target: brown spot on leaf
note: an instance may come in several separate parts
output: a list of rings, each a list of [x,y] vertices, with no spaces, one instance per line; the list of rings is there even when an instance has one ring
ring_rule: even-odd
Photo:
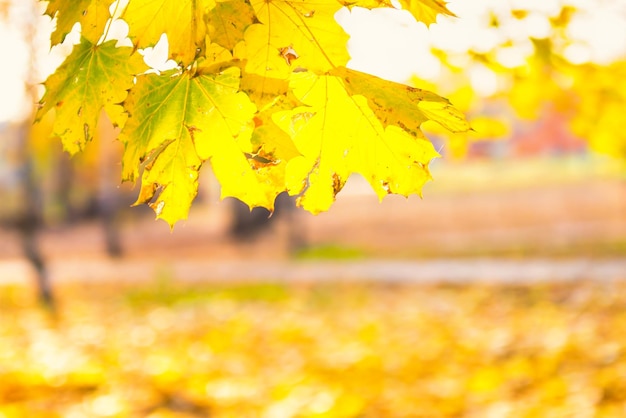
[[[258,170],[265,167],[269,166],[273,166],[277,165],[280,161],[276,160],[276,159],[271,153],[267,153],[261,148],[257,152],[253,154],[249,153],[245,153],[246,157],[247,157],[249,162],[253,169]]]
[[[279,52],[280,56],[284,58],[287,64],[287,65],[291,66],[291,62],[294,60],[299,58],[299,56],[294,49],[292,45],[287,46],[289,47],[284,47],[279,49]]]
[[[333,191],[335,195],[339,193],[343,187],[345,183],[337,173],[333,173]]]
[[[387,194],[392,194],[392,192],[390,188],[389,183],[386,181],[382,180],[381,183],[382,188],[386,191]]]
[[[196,126],[192,126],[186,125],[188,131],[190,136],[193,143],[195,143],[195,133],[196,131],[200,131],[201,133],[201,129],[197,128]]]

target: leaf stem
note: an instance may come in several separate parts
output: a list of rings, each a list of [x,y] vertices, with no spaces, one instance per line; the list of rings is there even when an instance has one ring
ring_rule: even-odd
[[[104,43],[107,39],[108,35],[114,19],[114,17],[117,13],[120,4],[120,0],[116,0],[115,3],[115,7],[113,13],[111,13],[110,17],[105,27],[105,28],[101,43]]]

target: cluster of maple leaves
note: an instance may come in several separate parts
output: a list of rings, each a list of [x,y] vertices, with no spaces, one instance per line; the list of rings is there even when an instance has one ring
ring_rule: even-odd
[[[341,7],[394,7],[385,0],[338,1],[334,0],[233,0],[217,2],[210,0],[131,0],[126,2],[107,0],[49,0],[46,13],[58,22],[50,40],[53,46],[62,42],[78,21],[81,29],[81,39],[61,66],[47,80],[37,119],[53,110],[56,115],[53,132],[71,154],[81,151],[93,137],[102,109],[113,123],[121,128],[119,139],[124,145],[122,180],[142,180],[137,204],[148,203],[170,225],[185,218],[198,189],[198,171],[208,160],[222,187],[222,197],[233,196],[253,207],[262,206],[272,210],[276,196],[283,191],[299,196],[298,204],[315,214],[328,209],[352,172],[362,175],[381,198],[390,193],[419,194],[424,183],[430,179],[428,164],[438,154],[419,128],[423,121],[434,120],[455,133],[470,129],[462,114],[445,99],[433,93],[383,80],[348,68],[347,35],[333,17]],[[138,51],[155,45],[165,33],[169,43],[169,56],[179,67],[163,72],[149,70]],[[441,0],[400,0],[400,5],[426,24],[434,22],[438,14],[451,14]],[[126,21],[132,46],[121,46],[108,35],[112,20]]]
[[[478,285],[450,286],[280,285],[125,284],[60,285],[58,289],[61,310],[54,320],[36,306],[28,287],[3,288],[0,297],[0,415],[6,418],[103,417],[395,417],[399,416],[466,417],[622,416],[626,405],[626,388],[623,376],[626,369],[625,293],[624,283],[485,286]]]

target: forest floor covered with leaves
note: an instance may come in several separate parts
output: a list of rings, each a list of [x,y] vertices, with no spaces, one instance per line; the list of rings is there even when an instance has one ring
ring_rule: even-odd
[[[626,283],[585,281],[563,284],[507,285],[475,285],[305,284],[179,284],[163,278],[153,283],[64,284],[58,287],[59,309],[55,316],[36,306],[32,293],[20,286],[4,286],[0,294],[0,414],[3,418],[32,417],[481,417],[620,417],[626,415]]]

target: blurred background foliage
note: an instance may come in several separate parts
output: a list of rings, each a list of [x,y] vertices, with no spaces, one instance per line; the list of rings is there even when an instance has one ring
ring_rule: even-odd
[[[465,49],[448,50],[434,43],[431,51],[441,65],[439,74],[429,82],[414,77],[413,82],[419,86],[442,91],[456,105],[469,114],[474,129],[472,133],[447,135],[433,125],[434,132],[445,136],[452,156],[466,157],[473,142],[497,139],[510,140],[513,155],[529,155],[545,152],[583,152],[589,150],[622,159],[626,156],[626,135],[619,129],[620,113],[626,103],[626,86],[623,79],[626,66],[625,26],[626,10],[616,2],[604,2],[597,9],[589,4],[565,1],[538,3],[508,2],[476,8],[472,23],[465,24],[458,22],[459,26],[479,25],[480,34],[474,34],[476,41]],[[528,133],[522,130],[532,124],[537,128]]]

